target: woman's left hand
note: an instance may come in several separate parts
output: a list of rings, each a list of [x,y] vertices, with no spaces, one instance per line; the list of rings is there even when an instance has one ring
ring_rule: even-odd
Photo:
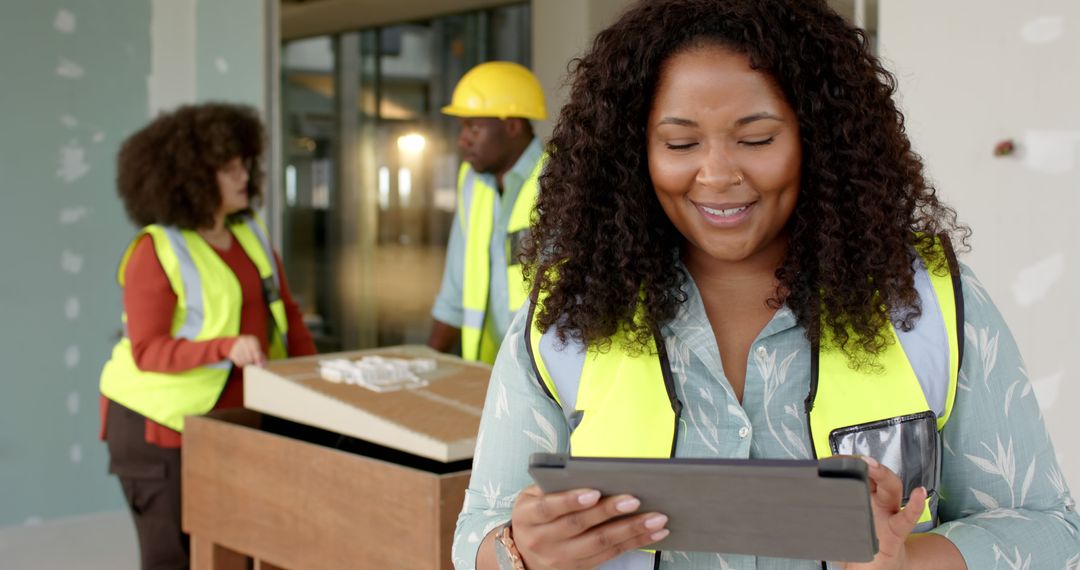
[[[907,506],[901,508],[904,487],[899,477],[889,469],[872,458],[863,456],[868,466],[869,482],[874,523],[879,545],[879,550],[873,561],[866,563],[841,563],[836,565],[843,570],[905,570],[909,569],[906,542],[924,510],[928,492],[923,486],[911,492]]]

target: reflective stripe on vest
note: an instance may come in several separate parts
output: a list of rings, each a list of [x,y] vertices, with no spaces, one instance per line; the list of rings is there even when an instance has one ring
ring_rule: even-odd
[[[832,456],[835,444],[862,449],[859,439],[873,429],[875,434],[893,437],[918,437],[921,418],[931,418],[930,441],[923,443],[923,457],[898,457],[899,462],[925,465],[924,457],[931,457],[930,473],[914,473],[925,476],[934,492],[940,479],[940,432],[951,415],[961,360],[963,311],[961,285],[956,262],[948,245],[942,243],[938,253],[948,261],[949,271],[931,271],[920,265],[916,282],[930,284],[920,294],[925,310],[917,326],[943,329],[939,335],[906,335],[902,343],[890,326],[893,343],[878,356],[878,370],[852,370],[842,352],[832,347],[811,351],[812,368],[811,391],[807,399],[807,417],[816,458]],[[571,426],[570,455],[578,456],[662,458],[674,455],[680,404],[674,391],[669,363],[657,354],[655,340],[646,354],[634,355],[627,351],[624,331],[613,337],[610,350],[604,353],[572,343],[552,351],[553,327],[542,333],[535,322],[535,305],[532,309],[525,337],[534,369],[544,391],[563,408]],[[947,351],[948,369],[935,374],[920,367],[918,375],[907,353]],[[915,530],[923,532],[936,524],[936,491]],[[940,393],[943,401],[931,407],[927,394]],[[898,473],[904,466],[875,457]],[[921,374],[928,386],[925,390],[919,379]],[[939,338],[945,342],[921,340]]]
[[[232,270],[197,232],[156,225],[144,227],[124,252],[118,271],[118,282],[123,288],[126,263],[143,234],[151,236],[156,255],[177,298],[171,329],[173,337],[196,341],[238,335],[241,308],[243,300],[240,284]],[[231,369],[231,361],[224,360],[179,373],[159,373],[140,370],[135,363],[130,340],[126,335],[115,346],[102,372],[100,383],[101,394],[116,402],[176,431],[183,431],[183,416],[207,413],[216,404]],[[230,229],[265,281],[277,284],[276,261],[258,221],[246,220],[230,225]],[[285,356],[284,340],[287,330],[283,301],[279,298],[268,303],[279,333],[271,339],[270,356],[276,358]]]
[[[276,259],[261,220],[248,217],[243,220],[246,231],[236,231],[235,226],[233,233],[258,270],[265,302],[268,306],[271,316],[272,333],[268,338],[271,353],[267,356],[272,359],[285,358],[287,354],[287,341],[288,323],[284,303],[281,297],[281,279],[278,271]]]
[[[463,163],[459,171],[458,184],[458,202],[459,222],[466,238],[464,255],[463,298],[462,355],[464,359],[492,363],[502,339],[495,338],[486,314],[491,284],[490,272],[491,266],[490,251],[494,224],[495,202],[498,198],[498,191],[482,181],[468,163]],[[530,225],[538,190],[538,179],[547,158],[546,154],[539,160],[522,186],[513,204],[508,224],[505,257],[507,261],[508,313],[513,314],[524,304],[529,292],[523,277],[521,265],[515,257],[518,247],[524,240]]]

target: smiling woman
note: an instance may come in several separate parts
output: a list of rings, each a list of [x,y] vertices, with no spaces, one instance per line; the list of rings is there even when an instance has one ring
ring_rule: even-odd
[[[752,290],[751,297],[729,290],[726,301],[705,305],[714,325],[726,373],[738,397],[742,397],[747,351],[755,333],[767,323],[775,310],[766,303],[773,290],[775,268],[781,266],[790,240],[789,222],[799,196],[802,155],[797,117],[772,78],[752,68],[746,56],[714,45],[706,45],[675,54],[663,66],[646,127],[646,144],[649,174],[659,203],[670,222],[686,240],[681,252],[685,266],[697,280],[722,281],[724,274],[754,276],[761,286]],[[738,336],[720,323],[733,323],[732,314],[738,314],[747,333]]]
[[[716,47],[703,47],[674,55],[663,69],[646,129],[649,172],[661,207],[678,230],[689,241],[688,258],[702,255],[720,260],[737,262],[765,255],[773,266],[780,264],[787,239],[784,231],[798,198],[801,156],[797,117],[773,81],[751,68],[745,56]]]
[[[713,177],[712,187],[728,175],[750,181],[742,198],[758,191],[763,169],[772,177],[794,176],[786,197],[799,193],[799,207],[775,221],[789,237],[770,304],[788,304],[802,325],[817,320],[817,307],[825,306],[825,326],[849,356],[860,362],[889,342],[882,332],[889,319],[882,306],[904,307],[902,318],[910,325],[920,314],[910,270],[916,249],[928,253],[941,233],[962,245],[969,234],[922,176],[922,165],[903,132],[903,118],[892,99],[895,81],[871,53],[863,35],[823,4],[805,8],[777,6],[778,11],[767,15],[739,3],[667,2],[641,8],[640,17],[666,18],[676,11],[687,16],[685,28],[672,32],[626,30],[627,19],[600,34],[593,52],[577,63],[577,98],[571,97],[551,140],[563,153],[545,172],[553,191],[545,191],[538,209],[557,224],[539,223],[535,241],[564,248],[559,260],[536,258],[541,277],[556,262],[561,270],[538,320],[546,327],[563,318],[557,331],[588,343],[606,341],[621,323],[633,322],[639,294],[649,322],[663,322],[674,316],[686,274],[669,270],[671,252],[699,238],[684,235],[665,198],[670,181],[681,168],[694,168],[705,152],[713,163],[694,176]],[[596,232],[626,234],[629,239],[616,243],[593,240]],[[689,135],[691,126],[702,140],[671,140],[658,147],[660,137]],[[746,171],[712,172],[726,161],[745,165]],[[722,54],[726,65],[743,73],[727,74],[708,54]],[[632,325],[636,337],[650,338],[645,320]],[[794,158],[775,149],[772,133],[780,134],[779,147],[794,148]],[[582,299],[570,292],[583,288],[586,274],[592,291]],[[729,124],[705,128],[699,121],[717,121],[722,113]],[[817,341],[822,327],[808,327],[808,340]],[[596,200],[598,193],[614,189],[609,200]],[[563,307],[574,305],[574,313],[561,316]],[[816,25],[794,32],[811,20]],[[626,32],[621,42],[610,36]]]
[[[573,68],[571,94],[555,127],[527,255],[535,282],[531,301],[510,326],[493,370],[468,493],[456,534],[454,563],[460,568],[604,568],[635,569],[771,568],[789,570],[822,568],[822,562],[755,557],[755,553],[646,553],[668,536],[666,514],[642,511],[639,498],[589,489],[547,494],[532,485],[525,469],[534,451],[592,457],[807,459],[858,453],[869,465],[874,525],[880,550],[871,563],[836,562],[844,570],[905,570],[915,568],[992,568],[1002,552],[1023,554],[1034,568],[1067,567],[1080,546],[1080,520],[1073,511],[1034,399],[1014,399],[1022,360],[1003,320],[969,269],[956,262],[951,243],[964,244],[969,233],[928,183],[893,99],[895,80],[871,52],[867,38],[819,0],[641,0],[603,33]],[[1009,448],[1010,473],[1026,466],[1026,484],[1017,477],[987,478],[985,450]],[[980,357],[979,338],[999,338],[993,367]]]

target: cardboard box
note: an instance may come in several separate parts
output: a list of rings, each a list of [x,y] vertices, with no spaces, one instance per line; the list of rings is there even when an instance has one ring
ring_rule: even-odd
[[[248,401],[264,410],[225,410],[186,419],[183,452],[183,525],[192,538],[192,570],[245,570],[250,556],[258,569],[327,570],[371,568],[450,569],[452,535],[468,481],[472,450],[490,369],[439,354],[439,369],[429,376],[430,386],[410,392],[374,393],[363,388],[329,383],[312,374],[318,357],[276,361],[255,374],[245,371]],[[372,353],[389,356],[431,355],[419,346],[321,356],[354,358]]]

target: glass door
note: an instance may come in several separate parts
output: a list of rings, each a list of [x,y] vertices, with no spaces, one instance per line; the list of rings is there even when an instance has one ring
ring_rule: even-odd
[[[331,203],[337,195],[338,137],[335,105],[336,91],[334,37],[325,36],[288,43],[283,49],[281,83],[282,105],[283,186],[284,196],[281,220],[283,238],[281,252],[292,293],[304,312],[305,320],[321,351],[340,346],[339,336],[342,326],[337,317],[336,296],[332,286],[333,268],[330,225]]]
[[[516,5],[422,21],[293,42],[284,45],[282,78],[285,199],[283,217],[283,251],[287,274],[321,351],[426,342],[431,324],[430,310],[441,281],[447,242],[456,204],[457,154],[457,121],[440,113],[460,77],[474,65],[494,58],[529,64],[529,5]]]

